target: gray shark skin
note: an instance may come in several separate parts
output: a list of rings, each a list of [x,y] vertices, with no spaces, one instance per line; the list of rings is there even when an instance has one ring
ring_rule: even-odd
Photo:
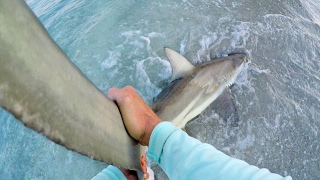
[[[245,54],[234,54],[227,57],[215,60],[215,61],[203,63],[196,66],[192,65],[188,60],[174,50],[165,47],[166,54],[171,64],[173,72],[171,81],[179,81],[172,84],[168,92],[160,93],[160,100],[155,102],[152,107],[154,111],[161,119],[172,122],[176,126],[180,128],[184,128],[186,123],[198,115],[218,97],[227,87],[231,86],[242,69],[246,58]]]
[[[127,134],[118,109],[115,103],[111,101],[88,80],[83,75],[71,62],[65,54],[51,38],[37,18],[23,0],[0,0],[0,106],[7,110],[28,127],[44,135],[49,139],[79,153],[107,163],[129,169],[141,169],[140,158],[144,150],[140,145]],[[245,59],[245,55],[239,54],[230,56],[215,61],[193,66],[182,56],[173,50],[166,48],[165,50],[173,69],[172,81],[180,79],[178,83],[173,83],[171,91],[166,94],[164,98],[153,105],[153,109],[162,120],[167,120],[179,127],[184,127],[185,123],[195,117],[222,93],[224,89],[232,84],[240,71]]]
[[[87,79],[82,74],[71,62],[65,54],[51,38],[40,22],[23,0],[0,0],[0,106],[10,112],[28,127],[44,135],[49,139],[70,149],[100,161],[130,169],[140,169],[141,146],[127,134],[118,109],[114,102],[110,100]]]

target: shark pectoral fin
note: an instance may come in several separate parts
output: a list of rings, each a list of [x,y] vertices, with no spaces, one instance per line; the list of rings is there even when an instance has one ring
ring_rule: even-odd
[[[211,108],[215,110],[216,113],[220,115],[220,117],[222,117],[224,121],[226,121],[228,125],[230,125],[234,127],[237,127],[239,124],[239,118],[237,110],[235,104],[234,99],[229,92],[229,89],[225,89],[223,93],[215,100],[211,107]]]
[[[172,76],[171,81],[178,79],[187,75],[191,73],[196,67],[193,65],[184,57],[177,52],[169,48],[164,48],[166,55],[169,60],[172,67]]]

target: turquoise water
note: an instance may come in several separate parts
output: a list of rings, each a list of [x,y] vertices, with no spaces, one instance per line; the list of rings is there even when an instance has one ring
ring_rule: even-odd
[[[295,179],[320,179],[320,156],[320,59],[320,4],[318,0],[302,0],[262,2],[253,0],[237,1],[219,0],[215,1],[203,0],[162,1],[122,0],[113,1],[103,0],[82,1],[76,0],[28,0],[26,1],[47,29],[55,41],[59,44],[69,57],[94,84],[105,93],[112,87],[134,86],[151,106],[153,98],[163,89],[170,77],[171,69],[163,51],[164,46],[177,50],[193,63],[199,63],[234,52],[245,52],[248,56],[248,62],[231,89],[239,113],[240,123],[239,127],[229,127],[210,107],[186,127],[189,134],[216,147],[231,156],[242,159],[254,165],[267,168],[282,175],[290,175]],[[108,165],[67,150],[53,143],[42,136],[26,128],[5,111],[0,110],[0,179],[89,179]],[[163,178],[164,174],[158,174],[159,179]]]

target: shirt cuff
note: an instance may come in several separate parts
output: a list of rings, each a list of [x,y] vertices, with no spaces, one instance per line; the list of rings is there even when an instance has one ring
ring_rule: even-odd
[[[178,130],[178,128],[177,128],[172,124],[169,122],[165,121],[160,123],[153,129],[149,142],[149,146],[147,154],[148,158],[151,160],[159,163],[160,157],[162,153],[163,148],[168,138],[174,131]]]

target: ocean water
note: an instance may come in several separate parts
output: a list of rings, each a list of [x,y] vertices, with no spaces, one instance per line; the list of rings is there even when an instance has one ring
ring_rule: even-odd
[[[152,100],[166,85],[171,75],[171,68],[164,54],[163,47],[169,47],[178,51],[195,64],[236,52],[243,52],[247,54],[248,62],[230,90],[235,100],[240,122],[239,127],[231,127],[209,107],[199,116],[186,125],[186,129],[189,134],[213,146],[229,155],[246,161],[251,164],[285,176],[290,175],[295,179],[320,179],[320,17],[320,0],[267,1],[243,0],[163,0],[159,1],[129,0],[63,0],[25,0],[44,25],[52,37],[86,76],[100,89],[106,94],[110,87],[122,87],[129,85],[135,87],[148,104],[152,105]],[[108,165],[95,161],[59,146],[40,135],[25,127],[11,115],[0,109],[0,179],[89,179]],[[166,179],[163,173],[158,173],[157,179]]]

